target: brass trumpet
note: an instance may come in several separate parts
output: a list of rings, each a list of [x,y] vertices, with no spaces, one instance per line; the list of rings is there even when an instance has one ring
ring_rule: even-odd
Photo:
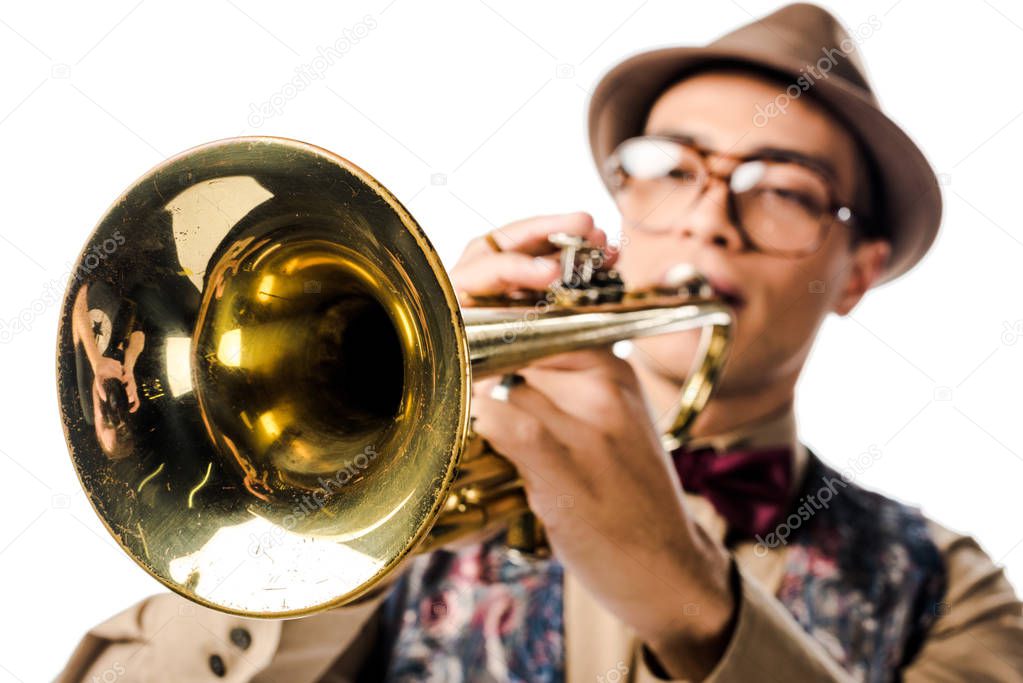
[[[546,293],[487,302],[461,310],[440,260],[419,225],[391,193],[354,163],[312,145],[280,138],[248,137],[208,143],[163,162],[131,186],[103,216],[80,256],[64,299],[58,341],[58,389],[63,424],[74,466],[93,507],[119,545],[146,571],[170,589],[207,607],[250,617],[297,617],[353,601],[384,585],[391,571],[411,553],[505,524],[508,543],[528,550],[542,543],[542,530],[533,522],[515,469],[470,432],[470,381],[517,368],[546,355],[643,336],[702,327],[702,351],[685,386],[664,446],[674,448],[709,397],[727,350],[732,315],[697,276],[672,290],[629,292],[592,246],[561,236],[563,280]]]

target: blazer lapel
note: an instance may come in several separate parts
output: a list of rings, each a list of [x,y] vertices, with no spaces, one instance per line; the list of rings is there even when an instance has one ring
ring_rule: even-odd
[[[571,574],[566,572],[564,576],[563,607],[564,611],[566,683],[591,683],[597,680],[608,680],[610,671],[617,671],[620,675],[626,667],[630,671],[634,669],[632,659],[634,637],[630,630],[612,614],[603,608]],[[617,678],[610,676],[611,680],[629,680],[628,675]]]

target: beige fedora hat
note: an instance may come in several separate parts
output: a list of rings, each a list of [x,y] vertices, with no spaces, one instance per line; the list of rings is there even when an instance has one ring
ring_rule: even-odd
[[[826,104],[859,139],[872,158],[879,197],[879,215],[873,218],[892,243],[892,257],[881,282],[900,276],[920,260],[934,240],[940,223],[942,203],[936,175],[920,150],[901,128],[882,112],[870,86],[857,49],[857,40],[829,12],[813,4],[791,4],[701,47],[679,46],[642,52],[613,67],[598,84],[590,100],[588,118],[591,149],[599,169],[619,142],[642,131],[649,110],[658,95],[688,72],[717,63],[745,64],[769,70],[792,82],[779,96],[794,98],[804,93]],[[770,116],[769,108],[761,113]]]

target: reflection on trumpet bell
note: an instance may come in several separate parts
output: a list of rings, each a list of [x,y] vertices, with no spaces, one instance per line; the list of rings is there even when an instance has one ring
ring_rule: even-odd
[[[418,225],[389,193],[356,165],[308,144],[269,138],[242,138],[207,144],[164,162],[140,179],[111,207],[87,242],[64,302],[58,352],[61,411],[73,462],[89,499],[115,539],[137,563],[172,590],[209,607],[250,616],[297,616],[347,602],[372,589],[426,537],[453,481],[468,422],[469,352],[453,292],[436,254]],[[122,361],[105,358],[90,328],[91,310],[111,318],[111,327],[145,335],[130,380],[138,387],[165,387],[162,393],[139,392],[139,408],[125,418],[123,434],[104,429],[93,419],[92,376],[110,376],[129,385]],[[84,258],[116,234],[124,239],[98,263]],[[120,311],[135,310],[130,325]]]
[[[460,311],[448,277],[423,231],[389,192],[353,163],[309,144],[273,138],[240,138],[207,144],[164,162],[135,183],[104,216],[82,254],[120,234],[124,241],[99,264],[81,264],[66,294],[59,336],[58,376],[61,410],[74,466],[91,502],[118,543],[143,568],[174,591],[209,607],[248,616],[288,618],[348,603],[382,585],[409,554],[508,524],[508,543],[530,545],[542,540],[515,468],[470,433],[470,380],[511,370],[547,355],[648,335],[703,328],[703,353],[687,384],[667,443],[678,440],[707,399],[725,357],[731,320],[729,309],[690,283],[674,292],[627,293],[619,279],[599,268],[599,255],[591,244],[563,244],[563,280],[545,312],[523,324],[524,301]],[[94,396],[133,396],[110,429]],[[90,320],[111,321],[94,332]]]

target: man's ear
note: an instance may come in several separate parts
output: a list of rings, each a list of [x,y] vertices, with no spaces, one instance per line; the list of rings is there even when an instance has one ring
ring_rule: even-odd
[[[843,316],[849,313],[861,299],[869,288],[874,285],[882,275],[890,257],[891,251],[891,243],[887,240],[865,240],[860,242],[852,248],[851,262],[845,282],[843,290],[836,300],[834,308],[835,313]]]

